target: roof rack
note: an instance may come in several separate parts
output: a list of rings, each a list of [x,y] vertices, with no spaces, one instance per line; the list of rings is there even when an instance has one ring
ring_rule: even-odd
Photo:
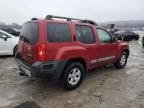
[[[88,23],[93,25],[97,25],[94,21],[90,20],[86,20],[75,18],[66,17],[58,16],[48,15],[47,14],[46,19],[58,18],[59,19],[66,19],[67,21],[76,20],[77,20],[83,23]]]
[[[36,20],[38,20],[38,18],[32,18],[31,21]]]

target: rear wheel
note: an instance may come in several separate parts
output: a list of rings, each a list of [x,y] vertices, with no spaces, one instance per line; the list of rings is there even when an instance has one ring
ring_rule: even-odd
[[[76,89],[82,82],[84,75],[84,71],[85,73],[83,65],[81,63],[77,62],[71,62],[73,63],[69,63],[65,69],[64,72],[62,80],[63,84],[65,88],[65,89],[70,90]]]
[[[127,62],[128,55],[127,52],[123,51],[121,54],[121,55],[118,60],[115,64],[116,68],[120,69],[125,67],[125,66]]]

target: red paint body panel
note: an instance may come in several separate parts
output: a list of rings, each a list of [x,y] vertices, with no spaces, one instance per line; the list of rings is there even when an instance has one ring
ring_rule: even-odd
[[[90,24],[84,23],[80,23],[68,21],[54,20],[39,20],[34,22],[40,23],[39,24],[39,39],[37,43],[35,44],[29,44],[24,42],[20,40],[19,43],[18,51],[20,52],[22,58],[26,61],[31,64],[38,60],[38,48],[40,44],[44,44],[46,45],[45,54],[45,61],[49,61],[68,60],[78,58],[80,58],[84,60],[87,66],[87,69],[92,69],[105,64],[115,62],[118,58],[120,55],[121,51],[125,49],[129,49],[127,43],[119,42],[104,44],[100,44],[98,34],[96,30],[96,26]],[[61,43],[55,42],[48,42],[47,39],[47,34],[46,29],[47,31],[47,25],[49,22],[64,23],[65,23],[69,24],[71,32],[72,40],[72,42]],[[77,37],[75,25],[77,24],[82,25],[86,25],[91,27],[93,31],[95,38],[95,43],[93,44],[85,44],[78,42],[76,37]],[[98,59],[104,60],[102,59],[104,58],[113,56],[115,57],[113,59],[99,62],[95,61]],[[92,62],[96,62],[97,63],[92,63]],[[29,51],[27,50],[30,49]],[[32,57],[29,57],[30,56]]]

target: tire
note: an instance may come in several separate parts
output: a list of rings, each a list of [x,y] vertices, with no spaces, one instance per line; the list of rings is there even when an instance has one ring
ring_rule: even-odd
[[[142,45],[144,48],[144,36],[142,39]]]
[[[13,53],[14,57],[17,52],[18,48],[17,44],[14,48]]]
[[[127,62],[128,55],[127,52],[123,51],[120,56],[116,63],[115,62],[115,67],[119,69],[124,68]]]
[[[139,37],[136,37],[135,40],[138,41],[139,39]]]
[[[83,65],[81,63],[77,62],[72,62],[68,64],[65,69],[64,72],[62,79],[62,81],[63,85],[66,90],[73,90],[77,88],[82,83],[84,76],[85,71]]]

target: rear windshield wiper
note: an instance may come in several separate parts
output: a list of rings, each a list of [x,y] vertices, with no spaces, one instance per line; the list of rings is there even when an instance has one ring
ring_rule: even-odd
[[[27,38],[21,35],[20,38],[21,40],[21,37],[23,41],[26,42],[30,42]]]

